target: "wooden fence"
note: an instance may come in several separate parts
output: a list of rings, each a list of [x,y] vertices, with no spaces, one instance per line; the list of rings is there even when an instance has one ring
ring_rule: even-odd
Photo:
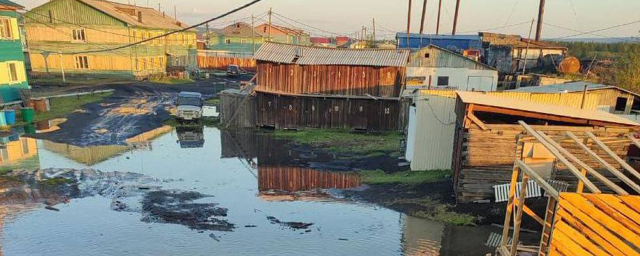
[[[291,192],[304,191],[308,191],[314,189],[329,189],[327,188],[343,189],[357,187],[361,185],[360,176],[354,173],[336,172],[323,171],[300,167],[276,166],[258,166],[258,185],[260,191],[275,189]]]
[[[236,54],[224,53],[208,51],[199,50],[198,53],[197,60],[198,68],[203,69],[226,70],[229,65],[236,65],[242,69],[251,72],[256,72],[256,61],[254,60],[252,55],[242,54]]]
[[[554,222],[554,227],[548,255],[639,255],[640,241],[640,196],[624,196],[600,194],[561,193],[557,212]]]

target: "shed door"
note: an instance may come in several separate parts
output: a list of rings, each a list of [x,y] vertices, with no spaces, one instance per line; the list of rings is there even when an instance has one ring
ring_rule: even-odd
[[[464,89],[467,91],[495,91],[496,88],[494,88],[493,83],[493,77],[483,76],[469,76],[468,81],[467,88]]]

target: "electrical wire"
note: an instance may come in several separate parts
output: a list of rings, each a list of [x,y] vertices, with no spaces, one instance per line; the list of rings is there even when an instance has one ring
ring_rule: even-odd
[[[605,31],[613,29],[627,26],[635,24],[640,23],[640,20],[636,20],[636,21],[620,24],[604,28],[590,31],[585,32],[581,32],[576,34],[560,37],[549,39],[552,40],[558,40],[568,38],[570,38],[583,35],[592,34],[599,32]]]
[[[468,33],[473,32],[488,31],[499,30],[501,29],[513,27],[520,26],[525,24],[529,24],[531,23],[530,19],[529,21],[520,22],[520,23],[513,24],[497,27],[489,28],[485,29],[473,30],[463,31],[459,33]]]
[[[340,36],[344,34],[342,33],[337,33],[320,28],[310,25],[303,23],[287,17],[283,15],[273,12],[272,13],[272,14],[299,24],[304,26],[318,30],[332,35],[336,35]]]

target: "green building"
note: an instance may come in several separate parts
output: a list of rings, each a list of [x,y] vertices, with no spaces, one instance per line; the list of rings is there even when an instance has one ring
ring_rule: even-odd
[[[0,0],[0,93],[2,102],[10,102],[20,100],[20,89],[30,89],[27,81],[22,44],[21,39],[21,34],[18,27],[18,15],[17,10],[23,9],[22,6],[7,0]]]
[[[246,54],[251,54],[263,44],[264,40],[263,34],[253,29],[251,25],[243,22],[237,22],[222,29],[214,30],[205,35],[208,39],[209,50],[219,51],[231,53]]]

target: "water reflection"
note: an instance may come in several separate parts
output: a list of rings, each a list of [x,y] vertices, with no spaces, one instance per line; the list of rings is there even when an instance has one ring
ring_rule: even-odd
[[[33,169],[35,168],[39,168],[38,150],[36,140],[29,138],[20,138],[18,134],[11,134],[0,138],[0,172],[14,169],[25,168]]]
[[[202,126],[180,126],[176,127],[177,138],[181,148],[202,148],[205,142],[204,137],[204,131],[203,133],[204,127]]]

